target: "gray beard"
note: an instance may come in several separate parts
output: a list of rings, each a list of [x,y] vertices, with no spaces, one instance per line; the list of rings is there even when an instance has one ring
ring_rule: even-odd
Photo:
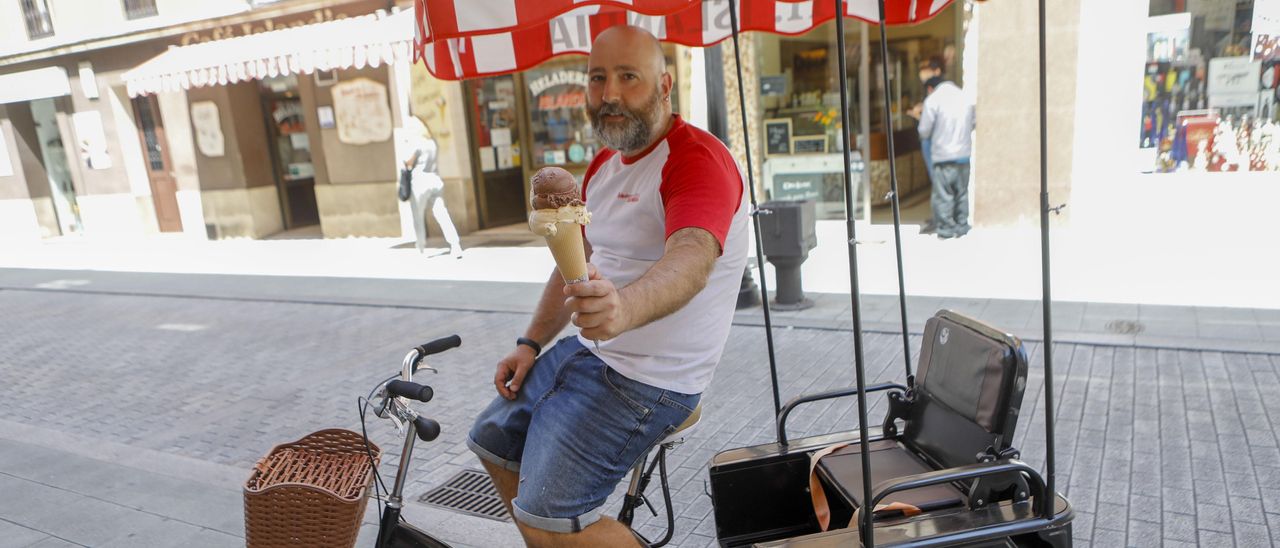
[[[590,114],[591,123],[599,140],[605,145],[624,154],[638,152],[648,144],[655,122],[646,118],[654,118],[658,111],[659,93],[655,93],[652,98],[638,113],[630,111],[619,104],[605,104]],[[620,115],[624,117],[624,121],[618,124],[604,123],[600,118],[605,115]]]

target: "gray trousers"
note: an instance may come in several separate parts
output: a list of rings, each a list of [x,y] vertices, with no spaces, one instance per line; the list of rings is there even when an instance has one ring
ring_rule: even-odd
[[[931,204],[936,231],[939,236],[950,237],[963,235],[970,230],[968,204],[968,188],[970,169],[969,163],[945,162],[934,162],[932,172],[932,185]]]

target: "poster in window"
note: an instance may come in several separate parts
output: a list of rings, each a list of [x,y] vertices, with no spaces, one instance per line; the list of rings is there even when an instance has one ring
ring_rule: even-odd
[[[1253,39],[1252,58],[1256,61],[1280,59],[1280,0],[1256,0],[1253,6],[1253,14],[1251,30]]]
[[[209,101],[199,101],[191,104],[191,116],[197,147],[202,154],[207,157],[221,157],[225,155],[225,140],[221,129],[219,112],[216,103]]]
[[[333,85],[332,92],[339,139],[343,144],[360,145],[390,140],[392,133],[392,120],[386,86],[367,78],[358,78]]]
[[[96,170],[109,168],[113,165],[107,148],[107,142],[103,128],[101,116],[98,111],[89,111],[85,112],[77,112],[72,115],[72,121],[81,157],[87,168]]]
[[[764,124],[766,140],[766,155],[785,154],[791,154],[791,142],[792,120],[789,118],[764,119]]]

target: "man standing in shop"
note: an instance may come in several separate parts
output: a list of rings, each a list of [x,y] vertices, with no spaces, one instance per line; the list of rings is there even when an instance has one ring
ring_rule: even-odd
[[[932,184],[931,204],[933,215],[933,228],[940,239],[958,238],[969,232],[968,211],[968,189],[974,120],[974,108],[961,89],[952,82],[943,79],[943,60],[936,56],[922,62],[919,75],[926,89],[932,89],[919,109],[919,133],[930,167],[930,176]]]

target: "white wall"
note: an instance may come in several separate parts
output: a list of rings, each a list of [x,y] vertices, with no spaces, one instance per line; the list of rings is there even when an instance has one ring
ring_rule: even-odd
[[[91,39],[123,35],[139,31],[164,27],[239,13],[250,9],[247,0],[156,0],[157,15],[133,20],[126,19],[122,2],[118,0],[47,0],[55,35],[33,41],[28,39],[23,12],[18,1],[0,2],[0,57],[41,50]]]

